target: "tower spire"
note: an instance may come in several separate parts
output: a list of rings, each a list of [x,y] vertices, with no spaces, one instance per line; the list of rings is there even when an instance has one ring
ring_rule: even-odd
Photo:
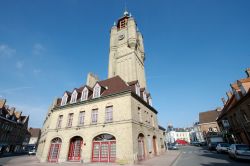
[[[124,16],[128,15],[129,14],[127,10],[127,5],[126,0],[123,2],[125,2],[124,5]]]

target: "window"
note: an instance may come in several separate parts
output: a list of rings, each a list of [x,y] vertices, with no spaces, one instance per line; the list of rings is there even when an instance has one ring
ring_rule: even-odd
[[[84,123],[85,111],[81,111],[79,114],[79,125],[84,125]]]
[[[122,19],[124,20],[121,20],[119,25],[121,26],[119,28],[121,29],[126,27],[127,25],[127,19]]]
[[[60,115],[58,118],[57,127],[58,129],[61,128],[62,121],[63,117],[63,115]]]
[[[94,86],[93,98],[101,97],[100,96],[100,92],[101,88],[97,83],[95,87]]]
[[[138,83],[135,85],[136,91],[136,93],[139,97],[140,95],[140,87]]]
[[[68,97],[66,93],[65,94],[62,99],[61,103],[61,107],[62,106],[66,105]]]
[[[113,106],[108,106],[110,107],[106,107],[105,118],[105,122],[112,122],[113,120]]]
[[[77,91],[75,90],[72,95],[71,98],[70,104],[71,103],[76,103],[77,97]]]
[[[85,87],[82,92],[81,102],[82,101],[84,101],[88,99],[88,89]]]
[[[152,114],[151,117],[152,126],[155,127],[154,118]]]
[[[150,106],[152,106],[152,98],[150,97],[149,96],[148,101]]]
[[[92,124],[96,124],[97,123],[98,115],[98,109],[93,109],[92,112],[91,116],[91,120]]]
[[[146,101],[147,103],[147,98],[146,93],[147,92],[143,91],[143,97],[144,101]]]
[[[73,115],[73,113],[70,113],[68,117],[68,120],[67,127],[72,127]]]
[[[138,111],[139,121],[142,122],[142,115],[140,107],[138,107]]]

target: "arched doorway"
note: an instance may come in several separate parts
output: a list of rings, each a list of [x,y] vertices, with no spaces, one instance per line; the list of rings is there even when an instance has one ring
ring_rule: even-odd
[[[83,140],[80,136],[76,136],[72,138],[71,137],[69,149],[68,160],[71,161],[80,161],[81,155],[81,148],[82,146]]]
[[[153,149],[154,155],[157,155],[157,147],[156,140],[156,136],[153,136]]]
[[[48,157],[48,161],[51,162],[56,162],[58,161],[58,157],[60,152],[61,144],[62,142],[60,138],[56,137],[57,138],[52,139],[49,151]]]
[[[142,160],[145,159],[145,155],[144,140],[144,136],[141,132],[138,137],[138,157],[137,155],[138,159],[138,160]]]
[[[92,161],[95,162],[114,162],[116,158],[116,140],[114,136],[109,134],[101,134],[97,136],[93,139],[92,154]]]

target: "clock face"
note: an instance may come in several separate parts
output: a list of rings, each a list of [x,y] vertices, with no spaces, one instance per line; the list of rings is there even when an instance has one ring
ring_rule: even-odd
[[[122,34],[118,36],[118,40],[123,40],[125,36],[126,35]]]

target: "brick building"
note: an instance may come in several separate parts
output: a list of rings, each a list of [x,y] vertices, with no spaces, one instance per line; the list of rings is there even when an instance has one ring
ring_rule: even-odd
[[[30,135],[27,129],[28,127],[29,116],[24,116],[23,117],[22,112],[16,111],[15,107],[10,107],[6,104],[6,100],[4,99],[0,99],[0,151],[1,153],[12,152],[16,152],[21,151],[25,143],[29,139],[29,135]]]
[[[221,114],[218,118],[217,121],[219,125],[219,126],[224,134],[225,140],[226,138],[228,142],[232,142],[250,144],[250,90],[249,92],[250,84],[250,71],[249,67],[246,71],[247,75],[247,78],[240,79],[238,80],[234,83],[230,85],[231,89],[231,91],[227,92],[227,99],[226,101],[223,97],[222,99],[224,106]]]

